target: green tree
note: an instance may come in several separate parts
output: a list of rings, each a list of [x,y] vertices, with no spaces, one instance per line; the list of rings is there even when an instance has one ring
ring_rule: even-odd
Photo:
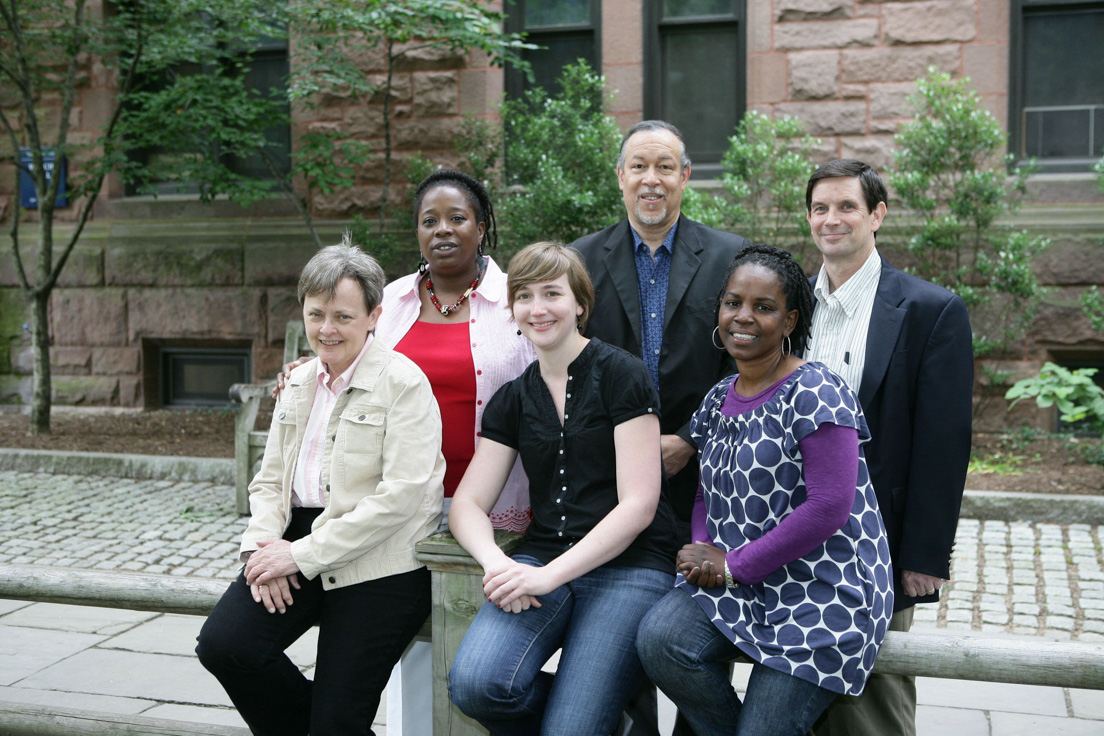
[[[526,72],[529,66],[519,55],[520,50],[537,48],[524,42],[521,35],[503,32],[504,15],[490,9],[485,3],[466,0],[299,0],[289,6],[290,22],[296,47],[296,63],[292,70],[289,91],[292,102],[310,109],[317,108],[327,96],[345,97],[365,105],[378,93],[383,98],[383,188],[379,214],[379,232],[383,232],[387,217],[388,196],[392,180],[392,109],[394,73],[405,57],[426,50],[457,52],[479,51],[488,55],[492,64],[499,65],[509,62]],[[382,50],[385,72],[382,85],[364,62],[366,55],[377,49]],[[328,165],[323,141],[315,160],[319,166]]]
[[[816,168],[812,156],[820,141],[806,133],[804,123],[799,119],[783,115],[776,120],[756,111],[748,111],[729,140],[729,147],[722,159],[724,173],[721,180],[726,196],[720,197],[693,193],[688,202],[687,215],[714,227],[736,230],[754,242],[766,242],[789,249],[802,263],[810,240],[810,230],[805,215],[805,190],[808,178]]]
[[[83,0],[0,0],[0,70],[5,96],[0,112],[0,129],[7,139],[0,162],[8,161],[31,178],[37,199],[37,253],[29,270],[19,227],[27,214],[21,210],[18,199],[13,199],[10,238],[16,274],[31,313],[33,376],[30,433],[43,434],[50,432],[51,383],[49,357],[49,306],[51,293],[88,219],[107,174],[115,169],[134,174],[127,147],[135,142],[123,137],[123,130],[133,131],[130,118],[141,105],[142,80],[165,78],[170,71],[189,63],[205,63],[225,54],[225,48],[266,33],[266,5],[254,0],[151,0],[115,3],[108,12]],[[75,141],[69,136],[76,94],[89,83],[94,63],[121,81],[100,135],[92,142]],[[202,87],[195,78],[181,79],[179,109],[187,117],[196,98],[206,95],[247,116],[256,114],[253,99],[234,99],[239,90],[222,74],[215,83]],[[67,182],[75,224],[66,241],[55,244],[54,231],[61,177],[47,176],[45,161],[51,153],[72,163]],[[20,164],[19,148],[29,151],[31,165]],[[202,106],[209,113],[220,106],[206,98]],[[172,115],[162,123],[172,125]]]
[[[621,134],[615,120],[604,112],[606,102],[605,79],[582,60],[564,67],[559,80],[560,91],[551,96],[541,87],[528,90],[520,98],[504,102],[501,109],[505,165],[505,188],[498,198],[504,226],[515,246],[548,239],[569,242],[624,218],[624,207],[614,166],[618,156]],[[481,160],[470,168],[488,171],[493,147],[474,147]]]
[[[997,219],[1018,209],[1030,170],[1013,166],[1010,176],[1002,164],[1012,167],[1012,156],[1003,156],[1007,139],[998,121],[982,105],[968,79],[952,80],[948,74],[932,71],[917,82],[917,94],[911,98],[917,113],[914,121],[904,125],[897,135],[896,166],[888,177],[902,204],[920,220],[907,246],[914,259],[912,271],[959,294],[971,310],[975,355],[983,355],[1008,349],[1023,339],[1044,292],[1031,268],[1032,258],[1048,244],[1048,240],[998,224]]]

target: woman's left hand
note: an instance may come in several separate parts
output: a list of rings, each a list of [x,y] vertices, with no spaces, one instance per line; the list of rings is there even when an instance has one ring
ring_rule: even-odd
[[[285,577],[298,573],[299,569],[292,555],[290,542],[280,539],[258,541],[259,549],[251,554],[245,568],[246,582],[251,585],[262,584],[279,577]]]
[[[549,593],[557,587],[546,568],[530,566],[510,560],[511,564],[503,567],[488,570],[483,578],[483,590],[488,600],[503,609],[517,612],[512,604],[527,595],[534,605],[539,607],[538,596]]]
[[[726,583],[724,578],[725,556],[723,550],[711,544],[703,542],[696,542],[684,546],[679,552],[676,558],[676,570],[681,573],[688,582],[703,588],[709,588],[722,586]]]

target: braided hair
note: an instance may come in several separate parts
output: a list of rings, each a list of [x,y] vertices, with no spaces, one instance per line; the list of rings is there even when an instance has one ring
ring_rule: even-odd
[[[485,224],[485,230],[480,246],[480,255],[485,248],[495,249],[497,245],[497,228],[496,219],[490,197],[484,186],[475,178],[465,173],[449,169],[440,169],[427,176],[418,186],[415,193],[413,218],[416,230],[418,226],[418,214],[425,196],[430,190],[439,186],[452,186],[461,191],[472,208],[477,222]]]
[[[728,284],[738,268],[746,264],[755,264],[770,270],[778,276],[786,303],[785,311],[794,310],[798,312],[797,321],[790,335],[794,351],[803,350],[810,335],[813,306],[812,290],[804,271],[788,251],[763,243],[756,243],[743,249],[734,257],[727,270],[717,297],[715,314],[719,317],[719,311]]]

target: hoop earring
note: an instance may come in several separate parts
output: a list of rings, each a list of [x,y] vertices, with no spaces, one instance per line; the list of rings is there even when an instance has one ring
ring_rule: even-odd
[[[424,276],[428,270],[428,263],[424,256],[420,256],[417,269],[418,273]]]
[[[792,354],[792,343],[789,335],[786,335],[784,339],[784,355],[788,355]]]
[[[720,350],[726,350],[725,346],[722,344],[718,345],[719,337],[719,326],[717,326],[711,334],[711,341],[714,347]]]

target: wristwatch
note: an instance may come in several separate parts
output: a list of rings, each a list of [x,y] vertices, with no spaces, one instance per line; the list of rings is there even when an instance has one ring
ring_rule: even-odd
[[[736,587],[736,583],[731,573],[726,556],[724,564],[724,571],[725,583],[728,588],[732,588]]]

